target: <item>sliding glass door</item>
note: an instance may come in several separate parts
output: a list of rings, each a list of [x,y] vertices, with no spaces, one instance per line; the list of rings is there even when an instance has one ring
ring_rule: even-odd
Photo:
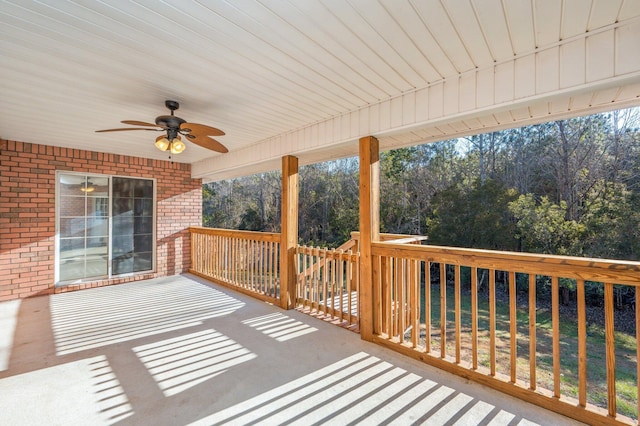
[[[117,177],[59,172],[57,176],[57,244],[56,248],[57,274],[57,283],[75,282],[85,279],[98,279],[116,275],[140,272],[153,270],[155,209],[154,188],[154,180],[123,177]]]

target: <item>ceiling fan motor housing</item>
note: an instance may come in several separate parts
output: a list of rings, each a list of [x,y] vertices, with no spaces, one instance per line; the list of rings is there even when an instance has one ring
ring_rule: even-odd
[[[181,124],[187,121],[177,116],[169,115],[158,116],[155,120],[155,123],[159,126],[164,127],[170,129],[174,129],[179,130]]]

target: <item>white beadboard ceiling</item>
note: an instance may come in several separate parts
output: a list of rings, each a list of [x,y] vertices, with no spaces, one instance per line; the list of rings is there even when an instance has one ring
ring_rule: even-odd
[[[379,137],[383,150],[533,122],[640,104],[640,0],[217,0],[203,1],[169,0],[98,1],[90,0],[0,1],[0,138],[12,140],[161,159],[168,157],[153,146],[155,132],[94,133],[99,129],[125,127],[120,120],[154,121],[156,116],[167,114],[163,101],[170,99],[181,102],[177,115],[191,122],[220,127],[227,135],[216,138],[230,149],[223,156],[191,144],[173,160],[193,164],[193,175],[211,181],[277,168],[282,155],[298,155],[302,164],[357,154],[357,138],[371,134]]]

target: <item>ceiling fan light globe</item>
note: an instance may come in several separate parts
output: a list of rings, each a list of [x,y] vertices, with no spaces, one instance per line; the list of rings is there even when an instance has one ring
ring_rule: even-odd
[[[171,142],[164,136],[159,136],[156,140],[155,145],[159,150],[163,151],[163,152],[167,150],[171,144]]]
[[[185,150],[186,146],[181,140],[179,136],[171,141],[171,153],[175,154],[179,154]]]

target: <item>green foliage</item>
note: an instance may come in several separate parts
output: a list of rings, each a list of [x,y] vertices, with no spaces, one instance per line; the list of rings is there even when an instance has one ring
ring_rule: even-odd
[[[613,182],[608,182],[602,179],[596,182],[590,190],[585,201],[585,212],[583,220],[586,230],[583,243],[585,255],[592,257],[634,259],[640,251],[640,211],[638,207],[640,203],[640,194],[635,194],[628,190],[624,184]]]
[[[432,200],[432,216],[426,220],[431,244],[503,250],[517,250],[517,241],[514,237],[514,224],[507,208],[508,204],[518,195],[513,190],[507,189],[498,181],[488,178],[483,184],[477,179],[471,188],[462,188],[457,185],[452,186],[443,191],[437,193]]]
[[[572,220],[566,220],[567,207],[566,202],[561,201],[559,205],[552,203],[545,195],[537,202],[533,193],[519,196],[516,200],[509,203],[508,208],[516,219],[516,237],[520,240],[523,251],[538,253],[569,255],[580,255],[581,238],[585,231],[584,226]]]

